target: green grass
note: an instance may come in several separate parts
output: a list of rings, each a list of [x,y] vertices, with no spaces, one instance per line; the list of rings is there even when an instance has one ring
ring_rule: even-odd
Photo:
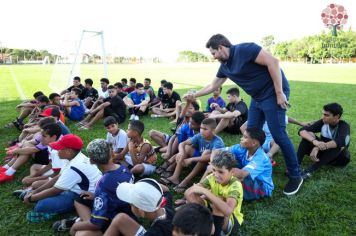
[[[242,209],[245,221],[242,227],[242,235],[356,235],[356,227],[354,223],[356,216],[355,198],[356,185],[353,181],[356,177],[356,165],[353,161],[345,168],[326,167],[317,172],[312,179],[307,181],[297,195],[292,197],[283,196],[282,190],[287,180],[284,174],[284,165],[283,158],[280,154],[275,157],[278,163],[273,172],[273,178],[275,185],[275,190],[271,199],[243,203]],[[327,103],[336,101],[344,106],[344,113],[343,118],[350,123],[352,132],[356,127],[356,97],[355,93],[356,85],[356,66],[344,65],[315,65],[302,65],[287,65],[283,67],[288,77],[292,80],[290,83],[292,91],[290,101],[292,108],[288,111],[288,115],[303,121],[320,119],[322,106]],[[1,79],[0,96],[0,157],[4,156],[5,143],[19,133],[13,129],[4,129],[4,125],[15,117],[16,113],[13,108],[19,102],[16,88],[11,79],[10,69],[13,70],[25,93],[29,98],[34,91],[41,89],[48,92],[46,88],[51,71],[50,66],[0,66]],[[110,67],[109,73],[113,75],[112,80],[119,81],[121,77],[135,77],[141,80],[145,77],[150,77],[155,80],[155,87],[162,78],[182,84],[175,84],[180,94],[184,94],[186,89],[184,84],[198,85],[202,86],[207,83],[213,78],[217,65],[202,66],[193,64],[176,66],[166,65],[137,65],[115,66]],[[15,181],[0,185],[0,223],[1,235],[51,235],[51,222],[36,224],[28,224],[25,219],[25,213],[33,207],[25,205],[11,195],[12,191],[20,187],[20,180],[27,174],[29,165],[17,172]],[[79,134],[87,145],[91,139],[105,137],[105,131],[100,122],[94,126],[91,131],[78,131],[72,123],[68,122],[69,127],[73,133]],[[146,127],[144,136],[148,138],[148,132],[151,128],[169,132],[168,120],[161,118],[153,119],[143,118]],[[300,139],[297,134],[298,127],[289,124],[288,132],[296,148]],[[239,136],[234,136],[222,133],[226,145],[231,145],[239,142]],[[356,154],[355,142],[351,139],[350,152],[353,159]],[[242,96],[248,104],[250,100],[243,92]],[[302,166],[306,166],[311,163],[306,159]],[[203,106],[207,99],[202,97]],[[126,129],[127,121],[121,126]],[[227,85],[224,91],[231,86]],[[305,82],[301,80],[314,81]]]

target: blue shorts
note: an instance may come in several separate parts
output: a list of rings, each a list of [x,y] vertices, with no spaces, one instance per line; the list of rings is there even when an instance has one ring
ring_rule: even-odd
[[[244,191],[243,195],[243,199],[246,200],[254,200],[266,197],[271,197],[272,195],[272,191],[268,191],[265,186],[264,183],[257,179],[253,180],[252,179],[249,174],[242,182],[243,190]]]

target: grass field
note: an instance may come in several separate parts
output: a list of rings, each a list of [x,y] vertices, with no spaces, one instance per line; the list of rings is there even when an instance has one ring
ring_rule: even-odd
[[[353,181],[356,177],[356,165],[353,160],[345,169],[326,167],[317,172],[312,179],[307,181],[297,195],[292,197],[283,196],[282,190],[287,180],[284,174],[284,165],[283,158],[280,154],[275,157],[278,163],[273,172],[273,178],[275,185],[275,190],[272,198],[253,202],[244,202],[242,208],[245,220],[242,229],[242,235],[356,235],[355,221],[356,217],[356,185]],[[344,109],[343,119],[349,122],[352,132],[356,129],[356,65],[316,65],[284,64],[283,68],[290,82],[292,92],[290,98],[291,108],[287,114],[302,121],[316,120],[320,118],[322,106],[330,102],[337,102],[343,105]],[[16,130],[3,128],[5,124],[13,119],[17,115],[13,108],[20,101],[17,86],[29,99],[36,90],[50,91],[47,85],[53,66],[31,65],[25,66],[0,66],[0,157],[4,156],[5,143],[19,134]],[[211,81],[219,64],[198,64],[164,65],[156,64],[154,65],[123,65],[109,66],[109,79],[114,82],[118,81],[123,77],[129,78],[134,77],[139,81],[146,77],[152,78],[155,89],[162,78],[173,82],[180,94],[184,94],[188,88],[203,86]],[[22,186],[19,181],[27,174],[28,166],[21,169],[16,175],[16,181],[0,185],[0,235],[52,235],[51,222],[36,224],[27,223],[24,214],[32,208],[23,204],[11,195],[12,191]],[[73,133],[79,134],[84,140],[86,144],[94,138],[102,138],[106,135],[101,123],[95,125],[92,130],[79,132],[72,123],[68,122],[69,127]],[[146,128],[144,135],[148,137],[147,132],[153,128],[169,132],[168,120],[159,118],[154,120],[147,118],[143,118]],[[298,127],[289,124],[288,132],[296,148],[300,139],[297,134]],[[227,146],[239,142],[239,137],[221,134]],[[85,73],[93,73],[82,77],[92,77],[97,85],[99,76],[94,74],[95,66],[87,66]],[[356,154],[355,142],[351,139],[350,151],[353,159]],[[250,98],[242,93],[244,100],[249,104]],[[233,84],[229,83],[224,88],[223,95],[226,99],[224,91]],[[307,166],[311,162],[306,159],[302,166]],[[202,100],[203,106],[207,100],[205,96]],[[126,129],[127,121],[122,127]],[[174,197],[180,197],[177,193]]]

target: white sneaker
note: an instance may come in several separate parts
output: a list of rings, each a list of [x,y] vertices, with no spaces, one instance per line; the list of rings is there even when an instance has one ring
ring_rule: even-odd
[[[134,120],[135,118],[135,114],[132,114],[129,119],[130,120]]]
[[[139,116],[135,115],[134,119],[137,120],[139,120]]]

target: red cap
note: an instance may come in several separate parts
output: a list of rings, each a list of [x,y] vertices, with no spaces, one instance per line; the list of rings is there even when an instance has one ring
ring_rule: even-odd
[[[78,136],[71,134],[66,134],[68,135],[64,135],[59,141],[55,142],[49,144],[49,146],[55,150],[61,150],[67,148],[77,150],[81,150],[83,146],[83,142],[81,138]]]

